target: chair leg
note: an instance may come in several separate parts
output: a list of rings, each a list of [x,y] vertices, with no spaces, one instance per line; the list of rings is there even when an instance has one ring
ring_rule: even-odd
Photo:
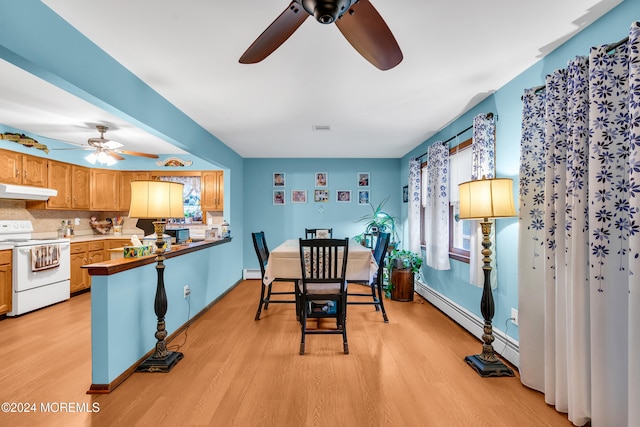
[[[349,354],[349,350],[347,338],[346,317],[346,305],[343,305],[343,310],[341,314],[342,320],[342,328],[343,346],[343,350],[345,354]]]
[[[382,287],[382,283],[380,281],[377,283],[378,293],[378,298],[379,304],[383,317],[385,323],[388,323],[388,318],[385,310],[384,303],[384,296]]]
[[[260,300],[257,312],[255,316],[255,321],[260,320],[260,317],[263,304],[265,300],[264,298],[265,292],[265,287],[264,283],[262,283]],[[266,305],[265,308],[266,310]]]
[[[304,355],[305,351],[306,328],[307,318],[306,310],[303,309],[300,316],[301,322],[301,339],[299,355]],[[300,306],[305,306],[304,301],[302,301]]]
[[[270,301],[273,284],[272,284],[268,286],[267,296],[265,301],[264,308],[266,310],[268,309],[269,301]]]
[[[375,284],[372,283],[370,286],[373,300],[375,302],[379,301],[379,294],[377,298],[376,295],[376,291]],[[375,304],[375,310],[378,311],[380,310],[380,306],[379,303],[377,304]]]

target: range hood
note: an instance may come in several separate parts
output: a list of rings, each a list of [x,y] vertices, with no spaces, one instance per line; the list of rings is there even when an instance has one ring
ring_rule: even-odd
[[[35,187],[0,183],[0,199],[36,200],[48,200],[52,196],[56,196],[58,192],[57,190],[48,188]]]

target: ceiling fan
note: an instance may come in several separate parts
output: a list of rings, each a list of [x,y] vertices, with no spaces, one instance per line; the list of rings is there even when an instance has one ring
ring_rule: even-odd
[[[338,28],[350,44],[368,61],[381,70],[388,70],[399,64],[403,58],[402,52],[389,28],[379,13],[368,0],[294,0],[253,43],[240,58],[239,62],[245,64],[257,63],[266,58],[288,39],[306,19],[310,15],[314,16],[317,21],[323,24],[335,23]]]
[[[86,149],[93,150],[93,152],[84,158],[92,164],[100,163],[109,166],[114,164],[119,160],[126,160],[122,155],[127,155],[138,156],[156,159],[159,157],[158,155],[121,149],[124,145],[121,143],[111,140],[105,138],[104,135],[108,129],[108,127],[103,125],[95,125],[100,135],[100,137],[89,138],[87,142],[88,146],[82,149]]]

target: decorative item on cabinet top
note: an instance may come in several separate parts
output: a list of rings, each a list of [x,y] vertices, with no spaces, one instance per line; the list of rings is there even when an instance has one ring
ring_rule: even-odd
[[[177,157],[171,157],[164,160],[160,160],[156,161],[157,166],[172,167],[178,167],[191,166],[193,162],[189,160],[183,160]]]
[[[26,147],[32,147],[44,151],[45,153],[49,153],[48,147],[44,144],[40,143],[36,140],[23,134],[12,133],[8,132],[3,132],[5,133],[0,134],[0,140],[7,140],[15,142]]]

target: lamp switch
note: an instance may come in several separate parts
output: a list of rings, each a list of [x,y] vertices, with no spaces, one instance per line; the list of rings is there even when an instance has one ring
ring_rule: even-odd
[[[511,311],[511,318],[512,322],[514,325],[518,325],[518,310],[514,308],[512,308]]]
[[[185,285],[184,288],[184,298],[186,299],[190,294],[190,289],[188,285]]]

